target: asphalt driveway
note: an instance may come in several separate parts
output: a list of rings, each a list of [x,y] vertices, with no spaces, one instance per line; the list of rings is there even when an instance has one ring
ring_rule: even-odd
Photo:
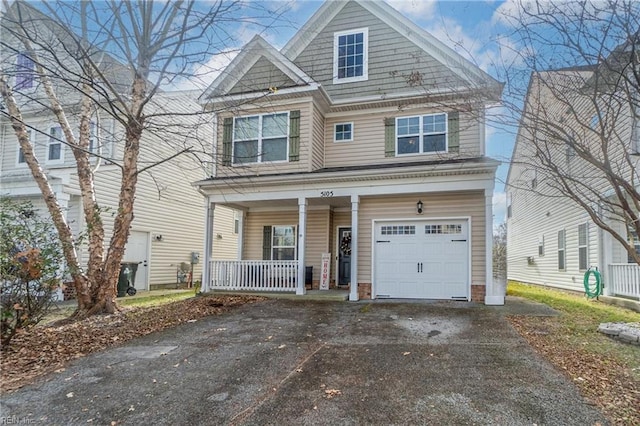
[[[574,385],[535,354],[502,317],[507,308],[489,307],[463,302],[419,303],[349,303],[271,300],[241,307],[224,315],[201,320],[137,339],[124,346],[79,359],[62,372],[0,399],[1,416],[14,422],[54,425],[79,424],[119,425],[228,424],[249,425],[282,424],[423,424],[572,425],[607,424],[599,412],[580,397]]]

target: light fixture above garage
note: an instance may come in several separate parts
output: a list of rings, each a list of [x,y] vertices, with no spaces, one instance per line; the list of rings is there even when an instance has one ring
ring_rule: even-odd
[[[423,202],[419,200],[416,205],[416,208],[417,214],[422,214],[423,212]]]

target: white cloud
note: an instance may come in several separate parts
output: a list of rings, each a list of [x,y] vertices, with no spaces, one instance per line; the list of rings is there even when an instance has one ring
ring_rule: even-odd
[[[234,50],[228,50],[212,56],[206,63],[197,66],[192,72],[192,73],[174,84],[173,90],[205,90],[224,70],[239,52],[239,48]]]
[[[494,229],[502,223],[506,221],[506,206],[507,198],[505,192],[494,191],[493,198],[493,219]]]
[[[436,0],[386,0],[387,3],[397,10],[408,16],[428,15],[433,13],[436,4]]]

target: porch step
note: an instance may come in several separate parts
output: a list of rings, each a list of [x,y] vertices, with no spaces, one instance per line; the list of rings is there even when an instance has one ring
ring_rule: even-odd
[[[260,296],[270,298],[285,299],[310,301],[308,300],[317,301],[346,301],[348,298],[349,292],[345,290],[308,290],[305,295],[296,295],[295,293],[287,292],[260,292],[238,291],[215,290],[208,293],[213,295],[220,294],[226,294],[224,295],[232,294],[245,295]]]

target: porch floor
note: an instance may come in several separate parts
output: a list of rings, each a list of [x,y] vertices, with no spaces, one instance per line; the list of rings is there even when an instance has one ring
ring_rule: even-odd
[[[329,289],[331,290],[307,290],[305,295],[297,295],[291,292],[261,292],[241,291],[219,290],[213,290],[206,294],[215,295],[223,294],[227,295],[231,294],[259,296],[270,298],[280,299],[326,301],[344,301],[348,299],[349,291],[347,290]]]

